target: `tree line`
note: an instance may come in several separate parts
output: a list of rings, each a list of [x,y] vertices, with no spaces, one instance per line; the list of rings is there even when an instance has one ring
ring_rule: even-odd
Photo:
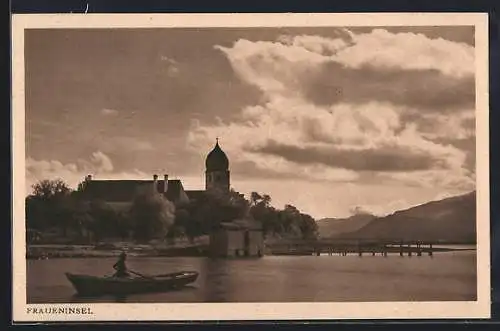
[[[81,186],[76,190],[72,190],[63,180],[42,180],[35,184],[31,193],[26,198],[26,227],[31,241],[29,233],[38,233],[43,234],[50,231],[57,231],[61,237],[67,238],[71,237],[90,242],[97,242],[108,238],[146,242],[153,239],[168,240],[184,237],[192,241],[196,238],[207,234],[222,222],[230,222],[237,219],[252,219],[261,223],[265,236],[285,236],[308,239],[317,238],[317,224],[311,216],[301,212],[295,206],[287,205],[281,210],[271,206],[271,199],[269,195],[252,192],[249,200],[239,193],[232,190],[228,192],[213,192],[201,195],[198,199],[184,203],[174,204],[152,189],[138,192],[130,204],[114,204],[99,200],[88,200],[84,197]]]

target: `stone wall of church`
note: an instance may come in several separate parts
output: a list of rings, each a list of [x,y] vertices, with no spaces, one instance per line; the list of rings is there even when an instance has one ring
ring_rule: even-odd
[[[230,187],[230,172],[226,170],[227,171],[214,171],[206,172],[206,190],[218,189],[222,189],[223,190],[228,191]]]

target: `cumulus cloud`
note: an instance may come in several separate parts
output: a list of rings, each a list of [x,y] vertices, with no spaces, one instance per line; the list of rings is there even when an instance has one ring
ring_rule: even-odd
[[[416,124],[423,137],[432,140],[452,137],[456,140],[461,140],[473,138],[475,137],[475,118],[473,110],[466,110],[462,111],[457,111],[451,116],[440,114],[420,114],[415,120]]]
[[[336,57],[339,62],[349,67],[359,68],[367,65],[377,67],[382,67],[423,70],[437,70],[450,77],[461,77],[474,75],[474,48],[467,44],[454,42],[440,38],[431,39],[423,34],[407,33],[391,33],[383,29],[376,29],[367,34],[351,34],[353,45],[342,50]]]
[[[278,38],[278,41],[283,44],[300,48],[303,48],[311,52],[327,56],[331,56],[337,54],[341,50],[352,44],[352,33],[346,29],[340,29],[336,31],[337,38],[326,38],[321,36],[311,35],[301,35],[293,36],[283,35]]]
[[[240,39],[230,48],[219,46],[214,47],[223,52],[229,60],[235,73],[243,80],[251,84],[256,86],[266,93],[283,93],[292,92],[300,82],[299,80],[302,75],[311,73],[321,69],[321,64],[328,63],[328,58],[322,55],[296,45],[288,45],[278,42],[249,41],[244,39]]]
[[[243,80],[258,87],[266,93],[303,94],[318,102],[331,103],[339,99],[354,102],[380,98],[384,100],[425,106],[429,108],[443,108],[465,103],[474,104],[474,48],[468,44],[452,42],[442,39],[429,39],[424,34],[404,33],[391,33],[377,28],[369,33],[357,35],[346,30],[337,38],[328,38],[317,36],[283,36],[276,42],[256,42],[240,39],[231,48],[215,46],[227,56],[236,74]]]
[[[194,122],[187,139],[193,148],[199,148],[219,137],[234,166],[252,164],[255,172],[274,172],[314,179],[354,181],[370,176],[381,181],[397,181],[410,185],[440,185],[444,188],[470,188],[474,181],[474,174],[467,165],[473,152],[451,142],[456,140],[473,138],[475,134],[471,122],[474,118],[474,49],[470,45],[439,39],[429,39],[425,35],[410,33],[392,33],[378,28],[368,33],[357,34],[341,29],[336,39],[317,36],[282,36],[276,41],[252,41],[240,39],[230,47],[215,46],[228,60],[236,75],[245,82],[259,88],[265,97],[264,102],[243,108],[228,122],[218,119],[215,124]]]
[[[100,172],[108,173],[113,171],[113,165],[110,158],[108,156],[103,153],[99,151],[92,153],[89,163],[83,160],[79,162],[84,165],[85,165],[84,168],[88,170],[94,169]]]
[[[96,151],[90,155],[88,159],[80,159],[73,163],[63,163],[57,160],[39,160],[29,157],[26,160],[26,193],[30,192],[32,185],[41,180],[48,179],[62,179],[69,185],[74,188],[83,180],[86,175],[91,174],[95,177],[101,179],[134,179],[149,178],[150,176],[138,170],[116,172],[111,160],[107,155],[100,151]]]
[[[415,171],[420,170],[448,168],[454,164],[447,164],[446,153],[459,153],[458,157],[466,157],[457,150],[447,150],[438,145],[435,152],[430,149],[421,149],[408,147],[397,145],[393,145],[377,146],[377,148],[367,149],[355,149],[341,148],[333,146],[323,147],[301,147],[279,144],[273,141],[269,141],[267,145],[254,151],[259,153],[282,156],[284,159],[301,164],[321,164],[332,167],[338,167],[358,171],[379,171],[383,172],[398,171]]]
[[[415,125],[408,125],[400,121],[399,109],[390,105],[374,103],[356,106],[345,104],[324,108],[305,103],[301,100],[277,99],[264,105],[248,107],[241,112],[239,121],[227,123],[221,121],[213,125],[205,125],[195,122],[188,137],[192,146],[197,149],[218,137],[225,137],[221,142],[225,150],[229,152],[233,167],[238,164],[244,162],[248,171],[248,164],[252,164],[256,173],[268,171],[316,180],[353,181],[360,179],[360,172],[395,172],[439,171],[440,176],[447,171],[463,168],[467,154],[462,150],[449,144],[441,144],[425,138]]]
[[[352,214],[353,215],[372,215],[372,212],[368,209],[364,207],[360,206],[356,206],[356,207],[350,209],[350,211]]]
[[[280,42],[289,46],[300,47],[314,53],[323,55],[330,60],[351,68],[362,68],[368,66],[383,69],[391,68],[409,70],[436,70],[448,76],[455,77],[473,76],[475,71],[474,64],[474,48],[469,44],[451,41],[441,38],[428,38],[425,34],[408,32],[393,33],[383,29],[374,29],[367,33],[356,34],[346,29],[342,29],[343,34],[336,38],[303,35],[297,36],[284,36],[279,39]]]
[[[474,107],[475,99],[475,84],[473,76],[457,77],[451,78],[436,70],[424,69],[420,70],[414,69],[400,70],[402,69],[388,68],[383,69],[372,66],[357,68],[348,68],[337,62],[331,62],[321,65],[322,70],[317,70],[301,78],[296,88],[307,99],[320,105],[327,105],[340,102],[363,103],[375,100],[419,108],[427,112],[453,113],[456,108]]]
[[[414,201],[410,202],[404,199],[397,199],[387,203],[369,204],[365,204],[361,206],[358,206],[350,211],[352,215],[361,214],[369,214],[374,215],[379,217],[386,216],[396,211],[403,210],[413,207],[416,205],[428,202],[428,199],[423,199],[420,201]],[[438,196],[443,198],[451,196],[443,193]]]

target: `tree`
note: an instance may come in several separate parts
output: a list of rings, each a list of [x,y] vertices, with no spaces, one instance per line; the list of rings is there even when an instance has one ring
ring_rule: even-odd
[[[245,199],[244,195],[237,192],[232,189],[228,193],[228,203],[227,207],[228,207],[230,212],[229,216],[234,218],[229,220],[233,220],[239,218],[243,218],[249,216],[250,205],[249,201]]]
[[[128,237],[130,228],[128,213],[128,211],[116,209],[109,204],[101,200],[92,200],[88,206],[88,213],[91,217],[86,221],[88,221],[86,229],[93,233],[95,240],[99,241],[105,238],[119,238],[124,239]]]
[[[261,194],[257,192],[252,192],[250,196],[250,215],[256,220],[262,222],[264,234],[300,236],[302,238],[312,239],[317,237],[317,225],[314,219],[309,215],[300,212],[299,209],[292,205],[285,205],[284,209],[279,210],[271,206],[271,197],[266,194]]]
[[[134,237],[138,240],[143,241],[147,241],[153,239],[165,239],[166,236],[171,225],[173,225],[175,217],[175,206],[160,194],[154,191],[150,190],[145,192],[139,193],[134,200],[130,210],[130,214]]]
[[[95,235],[93,228],[96,222],[92,214],[88,204],[86,204],[81,201],[77,201],[75,208],[72,214],[72,219],[70,223],[70,227],[78,233],[80,238],[85,238],[87,241],[91,241]]]
[[[116,211],[103,201],[94,201],[90,202],[84,201],[78,191],[72,191],[64,181],[60,180],[43,180],[33,185],[33,192],[26,199],[26,222],[27,228],[34,229],[41,231],[56,229],[61,232],[63,237],[68,237],[69,233],[75,234],[81,239],[91,240],[91,237],[98,240],[103,238],[112,237],[114,238],[119,237],[124,238],[128,236],[129,227],[127,213],[124,211]]]
[[[227,192],[213,191],[205,195],[205,199],[202,203],[201,209],[198,212],[203,219],[202,224],[205,224],[205,234],[212,228],[215,227],[224,222],[229,222],[249,216],[249,202],[244,197],[244,196],[233,190]]]
[[[265,207],[269,207],[271,202],[271,198],[269,195],[265,194],[262,195],[256,192],[251,192],[250,201],[250,206],[256,206],[261,205]]]
[[[262,196],[257,192],[251,192],[250,197],[250,204],[251,206],[255,206],[262,200]]]
[[[210,233],[212,229],[222,222],[230,222],[248,216],[249,208],[249,203],[244,196],[233,190],[227,192],[214,190],[210,191],[203,195],[198,199],[180,207],[186,211],[188,215],[181,214],[179,218],[184,218],[183,224],[186,231],[186,235],[192,239],[197,236]]]
[[[303,239],[317,239],[318,235],[318,226],[314,218],[307,214],[300,213],[300,217],[301,217],[299,225],[299,228]]]
[[[279,233],[281,229],[280,228],[277,210],[274,207],[270,206],[271,201],[271,197],[266,194],[262,195],[256,192],[252,192],[250,196],[250,202],[251,206],[249,212],[253,219],[260,221],[262,223],[264,235],[271,233]]]
[[[63,180],[59,179],[53,180],[42,180],[32,186],[33,192],[32,190],[31,196],[38,198],[42,200],[48,200],[56,197],[69,195],[72,191],[69,187]]]
[[[72,204],[71,193],[72,191],[66,183],[59,179],[55,180],[41,180],[32,186],[32,193],[26,199],[26,221],[27,227],[31,227],[40,230],[45,230],[52,227],[62,228],[65,235],[71,219],[72,211]]]
[[[199,218],[195,217],[194,204],[188,204],[180,206],[176,209],[175,216],[175,221],[169,232],[169,236],[179,237],[185,235],[192,242],[197,237],[203,234],[202,230],[202,226],[201,222]]]
[[[167,232],[166,237],[167,241],[172,244],[173,243],[175,242],[175,239],[184,237],[185,236],[185,232],[184,227],[174,223],[174,224],[170,226]]]

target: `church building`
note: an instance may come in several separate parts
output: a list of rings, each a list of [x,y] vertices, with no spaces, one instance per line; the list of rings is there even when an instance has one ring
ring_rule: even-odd
[[[81,186],[83,197],[88,200],[100,200],[112,205],[127,204],[131,203],[139,192],[145,189],[151,188],[164,195],[164,197],[175,204],[184,203],[195,200],[207,191],[213,190],[230,191],[230,180],[229,161],[226,154],[220,147],[218,140],[206,158],[205,183],[205,190],[185,190],[180,179],[169,179],[168,174],[164,174],[162,180],[155,173],[151,180],[97,180],[92,178],[92,174],[87,176]]]
[[[100,200],[115,208],[128,208],[137,194],[146,189],[154,189],[176,205],[198,199],[204,194],[213,190],[219,190],[227,193],[230,189],[230,180],[229,161],[227,156],[220,146],[218,140],[213,149],[208,153],[205,163],[205,190],[185,190],[180,179],[169,179],[166,173],[161,180],[156,173],[151,180],[94,180],[90,174],[85,179],[81,186],[83,197],[88,200]],[[251,220],[245,219],[222,223],[209,234],[210,241],[209,253],[211,257],[262,257],[264,250],[264,242],[261,224]]]

